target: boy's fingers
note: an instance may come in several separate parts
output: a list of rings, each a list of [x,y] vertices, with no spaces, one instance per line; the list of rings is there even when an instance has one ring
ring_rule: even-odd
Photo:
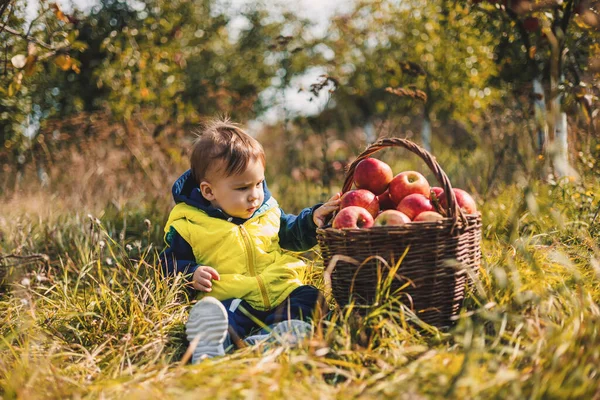
[[[211,291],[212,283],[207,279],[202,278],[195,281],[193,283],[193,287],[197,290],[208,292]]]
[[[205,271],[207,271],[210,275],[211,278],[216,280],[220,280],[220,276],[219,274],[214,268],[210,267],[206,266],[208,267],[205,267]]]
[[[200,280],[199,278],[196,282],[201,286],[208,288],[212,287],[212,284],[210,279],[202,278]]]
[[[211,289],[203,286],[197,283],[198,282],[193,282],[192,287],[196,290],[206,292],[211,291]]]
[[[338,207],[340,203],[338,202],[332,202],[330,203],[326,203],[321,206],[322,207]]]
[[[208,280],[210,280],[212,277],[209,271],[202,269],[197,275],[197,280],[203,279]]]

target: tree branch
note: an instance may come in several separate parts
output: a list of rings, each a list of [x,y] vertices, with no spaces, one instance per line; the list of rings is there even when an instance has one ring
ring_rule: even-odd
[[[0,5],[0,17],[1,19],[4,14],[4,13],[11,3],[12,0],[4,0],[3,4]]]
[[[563,15],[563,18],[561,22],[561,26],[564,33],[566,34],[567,28],[572,16],[574,3],[574,0],[568,0],[566,5],[566,9]]]
[[[11,5],[11,0],[9,0],[1,6],[0,11],[0,20],[4,14],[5,13],[7,8]],[[8,15],[7,21],[7,23],[10,18],[14,9],[12,6],[10,12]],[[4,26],[4,24],[0,29],[0,34],[2,33]]]
[[[65,43],[55,48],[50,51],[45,53],[38,57],[37,58],[38,61],[42,61],[53,56],[58,53],[68,49],[70,47],[69,44]]]
[[[0,25],[0,31],[3,30],[13,35],[18,36],[28,41],[36,43],[36,44],[49,50],[55,50],[55,48],[51,45],[39,40],[33,36],[20,32],[6,25]]]
[[[5,58],[4,59],[4,77],[6,77],[8,73],[8,45],[9,44],[5,43],[4,54]],[[7,7],[11,4],[11,0],[7,0],[2,9],[0,12],[0,19],[1,19]],[[7,22],[9,21],[14,11],[14,7],[12,7],[11,6],[9,14],[8,12]],[[0,30],[0,34],[2,33],[4,26],[4,24]]]
[[[5,255],[0,252],[0,266],[4,266],[3,267],[12,265],[15,266],[22,264],[34,262],[39,261],[43,261],[47,266],[50,259],[48,255],[41,253],[36,253],[28,255],[7,254]],[[9,264],[5,264],[10,259],[16,260]]]

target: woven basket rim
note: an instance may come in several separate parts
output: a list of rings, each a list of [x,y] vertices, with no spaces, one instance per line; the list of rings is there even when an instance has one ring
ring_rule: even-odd
[[[449,224],[453,224],[454,220],[449,217],[443,217],[443,219],[436,221],[413,221],[400,225],[376,226],[372,226],[368,228],[333,228],[330,223],[322,227],[317,228],[316,232],[346,232],[351,233],[372,231],[391,230],[389,231],[412,230],[416,230],[425,227],[443,227]],[[459,222],[458,227],[462,226],[467,227],[475,225],[482,215],[479,211],[476,213],[468,214],[464,214],[466,218],[467,222],[466,226]]]

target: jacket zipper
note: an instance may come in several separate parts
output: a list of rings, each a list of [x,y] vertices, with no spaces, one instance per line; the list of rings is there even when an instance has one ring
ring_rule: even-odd
[[[267,295],[266,288],[263,281],[261,277],[256,274],[254,261],[255,257],[252,245],[251,244],[248,232],[243,225],[238,225],[246,248],[246,252],[248,260],[248,265],[250,274],[257,279],[257,280],[263,301],[267,309],[271,309],[270,301]]]

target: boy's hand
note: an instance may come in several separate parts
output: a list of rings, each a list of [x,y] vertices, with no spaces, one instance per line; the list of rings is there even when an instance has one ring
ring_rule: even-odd
[[[214,268],[207,266],[199,266],[195,271],[193,275],[191,285],[192,283],[193,288],[199,291],[208,292],[212,291],[212,279],[220,280],[220,277],[218,273]]]
[[[325,203],[315,210],[313,214],[313,220],[316,226],[320,227],[324,226],[327,221],[329,216],[339,208],[340,202],[341,193],[337,193],[332,197]]]

